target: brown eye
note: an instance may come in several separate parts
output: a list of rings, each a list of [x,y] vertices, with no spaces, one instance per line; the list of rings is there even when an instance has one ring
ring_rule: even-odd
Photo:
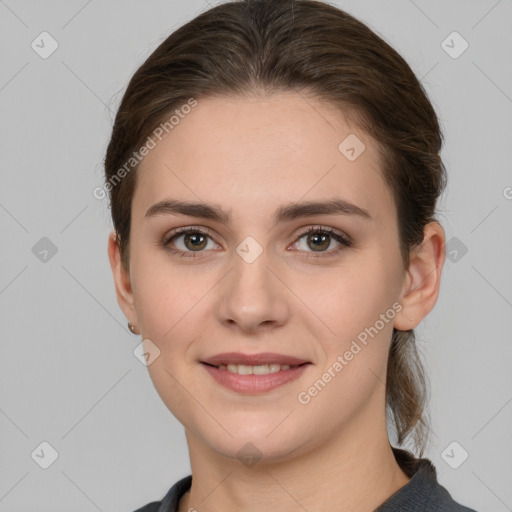
[[[194,251],[204,249],[207,243],[207,237],[201,233],[195,232],[194,233],[184,234],[184,244],[187,249]]]
[[[324,228],[316,226],[318,227],[311,227],[300,235],[297,242],[295,242],[299,250],[305,252],[309,256],[315,257],[322,256],[329,256],[337,254],[341,250],[352,246],[352,241],[340,233],[336,232],[330,228]],[[333,241],[339,245],[328,250]],[[304,243],[300,244],[302,239],[304,239]]]
[[[208,247],[208,243],[211,242],[212,246],[208,248],[215,248],[216,245],[209,234],[196,228],[183,228],[173,232],[167,238],[162,241],[162,245],[167,249],[176,254],[179,254],[184,257],[194,257],[200,253],[205,251]]]
[[[329,234],[319,233],[313,233],[308,235],[307,240],[308,245],[314,250],[318,250],[322,251],[328,248],[330,244],[330,238],[331,238]]]

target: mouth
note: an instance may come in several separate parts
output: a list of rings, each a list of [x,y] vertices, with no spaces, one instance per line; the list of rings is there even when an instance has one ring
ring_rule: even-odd
[[[312,364],[307,362],[295,365],[283,364],[275,363],[256,365],[232,364],[223,364],[215,365],[205,362],[201,362],[204,364],[222,371],[226,371],[230,373],[235,373],[241,375],[265,375],[298,368],[302,366]]]
[[[256,395],[268,392],[298,379],[313,363],[293,356],[273,353],[247,354],[230,352],[216,355],[200,362],[216,383],[237,393]]]
[[[217,367],[223,365],[227,366],[231,365],[248,366],[252,367],[257,366],[274,365],[287,366],[298,366],[309,361],[301,358],[289,355],[269,352],[250,354],[246,354],[239,352],[225,352],[207,358],[201,361],[202,362]]]

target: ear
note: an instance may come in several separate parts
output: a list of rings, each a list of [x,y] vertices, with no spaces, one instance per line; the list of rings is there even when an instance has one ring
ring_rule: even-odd
[[[129,273],[123,266],[121,262],[121,257],[119,245],[117,239],[115,230],[110,233],[108,241],[108,254],[113,275],[118,303],[127,318],[133,325],[137,325],[137,319],[134,304],[134,298],[131,286]]]
[[[411,251],[410,260],[403,285],[399,302],[402,306],[402,310],[395,316],[394,327],[399,330],[410,330],[417,326],[433,308],[437,300],[439,294],[441,274],[445,259],[445,234],[441,225],[435,221],[426,225],[424,229],[424,238],[422,243]]]

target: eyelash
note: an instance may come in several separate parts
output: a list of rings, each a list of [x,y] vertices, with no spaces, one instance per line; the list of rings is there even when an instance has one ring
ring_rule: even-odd
[[[312,251],[304,251],[307,252],[312,252],[313,253],[305,257],[315,258],[336,256],[339,251],[352,246],[352,242],[346,237],[330,228],[326,228],[319,226],[312,226],[300,234],[297,238],[294,244],[302,238],[310,234],[327,234],[341,244],[338,248],[333,249],[329,251],[320,251],[316,254]],[[195,251],[183,251],[171,248],[170,243],[181,235],[192,234],[198,234],[212,238],[210,231],[192,227],[185,227],[174,230],[168,237],[163,240],[162,244],[164,248],[170,251],[174,254],[184,257],[195,258],[199,257]],[[197,251],[197,253],[204,252],[202,251]]]

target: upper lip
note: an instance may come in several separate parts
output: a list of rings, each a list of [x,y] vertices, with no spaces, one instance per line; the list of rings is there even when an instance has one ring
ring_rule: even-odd
[[[294,356],[268,352],[255,354],[246,354],[234,352],[228,352],[226,353],[221,353],[201,361],[201,362],[210,364],[216,366],[223,364],[238,364],[251,366],[269,364],[277,364],[294,366],[310,362]]]

